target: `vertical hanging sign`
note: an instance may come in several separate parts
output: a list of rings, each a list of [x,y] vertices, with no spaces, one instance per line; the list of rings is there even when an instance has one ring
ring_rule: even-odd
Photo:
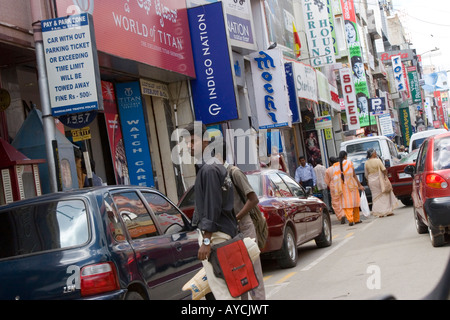
[[[310,66],[319,67],[327,65],[336,63],[333,41],[328,11],[328,8],[326,0],[317,1],[315,0],[302,0],[305,23],[305,28],[308,41]]]
[[[361,47],[360,36],[357,28],[355,7],[354,6],[354,0],[341,0],[341,4],[345,27],[345,31],[351,66],[353,73],[353,79],[356,95],[361,99],[365,99],[366,101],[370,98],[365,69],[363,61],[362,51]],[[361,115],[360,120],[361,127],[368,126],[371,122],[375,124],[375,118],[369,120],[369,113],[365,113]]]
[[[259,126],[260,129],[267,129],[287,126],[291,126],[292,122],[288,93],[286,82],[286,76],[282,50],[277,49],[261,51],[249,55],[251,61],[252,77],[254,85],[255,97]]]
[[[347,124],[349,130],[355,130],[360,129],[360,125],[358,112],[357,107],[357,103],[354,85],[352,79],[351,72],[349,68],[341,68],[340,71],[340,77],[342,86],[343,96],[347,118]]]
[[[395,56],[391,58],[395,84],[395,86],[398,92],[406,91],[407,89],[404,76],[403,66],[401,58],[401,56]]]
[[[116,88],[117,100],[121,123],[124,142],[125,150],[129,172],[130,183],[133,185],[154,187],[154,183],[153,172],[144,116],[139,82],[131,82],[127,83],[120,83],[116,84]]]
[[[212,124],[236,119],[239,117],[235,92],[235,86],[233,76],[223,10],[222,6],[222,2],[218,2],[188,9],[188,16],[191,34],[191,38],[195,68],[197,78],[191,81],[193,101],[196,119],[197,121],[201,121],[205,124]]]

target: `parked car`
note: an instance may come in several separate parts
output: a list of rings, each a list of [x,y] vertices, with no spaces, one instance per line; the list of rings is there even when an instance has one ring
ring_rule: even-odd
[[[190,294],[182,290],[182,286],[197,273],[202,264],[197,258],[198,247],[197,232],[191,228],[189,219],[165,196],[153,188],[122,186],[105,186],[60,193],[49,194],[0,206],[0,300],[55,299],[177,299],[190,298]]]
[[[409,206],[413,204],[411,195],[412,191],[412,177],[404,172],[405,167],[409,165],[415,165],[419,149],[416,149],[408,154],[407,156],[401,159],[399,164],[391,167],[387,168],[388,173],[388,177],[392,185],[393,191],[395,195],[404,205]]]
[[[431,129],[425,131],[417,132],[412,135],[410,139],[409,147],[408,149],[410,152],[414,150],[419,149],[421,145],[428,137],[436,135],[447,132],[449,132],[445,129]]]
[[[397,164],[401,158],[395,145],[390,139],[384,136],[372,136],[374,137],[359,138],[352,140],[346,141],[341,144],[340,151],[346,151],[349,156],[354,153],[365,152],[372,148],[375,150],[382,160],[386,168]]]
[[[448,238],[450,230],[450,190],[449,186],[450,180],[450,132],[430,137],[425,140],[419,150],[415,166],[411,165],[406,166],[404,172],[413,176],[412,193],[412,197],[414,205],[414,216],[418,233],[429,233],[431,239],[432,245],[436,247],[444,245]]]
[[[365,193],[369,204],[370,206],[372,203],[372,198],[371,191],[368,185],[368,182],[365,176],[365,163],[367,160],[367,153],[368,152],[364,151],[363,152],[359,152],[353,153],[347,155],[347,160],[351,161],[354,165],[355,173],[358,178],[358,179],[365,189]]]
[[[310,188],[306,191],[292,178],[284,172],[270,169],[263,169],[259,171],[245,173],[253,189],[259,198],[259,207],[268,222],[269,235],[265,246],[262,252],[262,258],[271,258],[276,259],[280,267],[285,268],[294,267],[297,263],[298,256],[297,247],[313,239],[318,247],[326,247],[332,245],[330,215],[325,203],[311,194]],[[190,188],[180,200],[178,206],[191,218],[194,210],[194,188]]]

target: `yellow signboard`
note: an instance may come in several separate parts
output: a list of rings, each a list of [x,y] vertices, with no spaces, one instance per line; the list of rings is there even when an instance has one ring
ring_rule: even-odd
[[[75,129],[71,130],[72,135],[73,139],[73,142],[77,142],[85,140],[91,139],[91,136],[90,127],[86,127],[79,129]]]

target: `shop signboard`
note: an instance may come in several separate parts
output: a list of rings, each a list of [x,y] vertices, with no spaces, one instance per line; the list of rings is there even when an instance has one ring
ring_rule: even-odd
[[[106,1],[102,0],[55,0],[57,7],[57,13],[59,17],[65,17],[69,15],[88,12],[92,14],[95,24],[96,41],[98,50],[111,55],[185,75],[194,78],[195,74],[193,63],[189,27],[187,16],[186,2],[177,0],[138,1],[110,0]]]
[[[124,142],[125,151],[126,155],[130,180],[130,184],[134,185],[151,187],[155,186],[154,181],[152,165],[147,134],[144,114],[139,82],[130,82],[126,83],[119,83],[115,85],[118,107]]]
[[[334,46],[333,42],[332,29],[331,29],[327,3],[324,1],[302,0],[304,17],[305,29],[308,43],[309,53],[309,64],[314,67],[321,67],[327,65],[333,64],[336,62]]]
[[[412,133],[412,129],[410,117],[409,107],[404,107],[406,108],[400,108],[399,115],[399,120],[401,128],[402,135],[404,140],[405,146],[409,146],[410,140]]]
[[[252,13],[249,1],[222,0],[226,16],[227,27],[230,44],[235,47],[239,47],[251,50],[257,50],[256,43],[254,36],[254,30]],[[186,0],[189,8],[217,2],[220,0]]]
[[[318,103],[318,87],[316,77],[316,70],[312,67],[308,65],[304,64],[300,62],[295,62],[293,66],[294,66],[294,74],[296,86],[297,94],[298,99],[304,99]]]
[[[397,92],[407,91],[404,74],[403,65],[401,60],[401,56],[395,56],[391,58],[395,85]]]
[[[358,113],[356,96],[351,71],[349,68],[343,68],[339,70],[340,76],[342,86],[343,96],[345,106],[347,123],[348,127],[348,130],[355,130],[360,129],[359,115]]]
[[[197,76],[196,80],[191,80],[192,94],[196,120],[202,122],[207,125],[236,119],[239,117],[230,54],[225,27],[224,15],[221,1],[202,6],[188,9],[188,15],[191,32],[191,36],[195,69]]]
[[[41,21],[44,51],[52,115],[56,117],[76,113],[80,113],[102,109],[101,88],[97,54],[96,50],[92,16],[84,14]]]
[[[361,46],[360,36],[356,19],[356,11],[354,5],[354,0],[341,0],[342,9],[345,27],[345,31],[347,43],[353,75],[353,80],[355,92],[359,99],[364,100],[367,102],[370,97],[367,81]],[[369,117],[368,113],[361,112],[359,121],[361,127],[367,126],[373,121]]]
[[[407,69],[408,73],[408,78],[412,101],[413,104],[417,103],[421,103],[422,101],[421,89],[419,85],[419,79],[418,74],[415,67],[410,67]]]
[[[333,127],[332,119],[331,116],[324,116],[320,117],[317,117],[314,119],[315,123],[315,129],[318,130],[328,129]]]
[[[252,76],[259,127],[259,129],[264,129],[291,126],[292,122],[287,89],[285,69],[283,58],[283,52],[279,49],[268,50],[256,52],[249,55],[251,63]]]

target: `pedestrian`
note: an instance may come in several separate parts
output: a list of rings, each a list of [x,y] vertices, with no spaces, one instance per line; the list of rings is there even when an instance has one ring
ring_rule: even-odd
[[[277,146],[273,146],[272,148],[272,152],[270,158],[270,168],[280,170],[286,172],[287,172],[287,168],[285,160],[282,154],[280,154]]]
[[[216,161],[209,155],[204,154],[206,148],[209,144],[208,140],[203,138],[206,131],[206,126],[202,123],[202,130],[194,130],[198,124],[193,123],[185,127],[191,136],[188,145],[192,156],[201,162],[197,163],[198,170],[194,186],[195,190],[195,209],[191,223],[199,229],[199,242],[198,259],[202,261],[210,287],[215,299],[220,300],[236,299],[231,296],[226,283],[224,279],[216,277],[214,273],[212,264],[208,261],[211,251],[211,245],[221,243],[234,237],[238,234],[238,227],[236,217],[233,212],[233,203],[234,203],[232,183],[227,174],[227,170],[223,164]]]
[[[364,191],[364,188],[358,179],[355,172],[353,164],[350,160],[347,160],[347,151],[341,151],[339,155],[339,161],[340,173],[342,184],[342,190],[341,201],[342,207],[344,211],[350,226],[361,222],[360,217],[360,197],[359,190]]]
[[[305,158],[306,157],[303,156],[299,157],[300,165],[296,170],[295,173],[295,181],[304,187],[304,188],[309,187],[313,188],[316,184],[316,177],[314,169],[311,164],[307,163]]]
[[[329,162],[330,160],[330,167],[326,169],[325,176],[325,181],[330,189],[331,201],[332,207],[337,219],[342,223],[340,224],[345,224],[345,213],[342,207],[341,201],[342,191],[342,182],[340,172],[340,166],[339,159],[335,157],[330,157]]]
[[[325,181],[325,177],[326,169],[322,164],[322,160],[317,158],[316,163],[317,163],[315,167],[314,168],[315,176],[316,174],[317,185],[316,185],[318,190],[322,195],[322,200],[324,201],[328,208],[330,208],[330,201],[329,197],[328,186],[326,182]]]
[[[101,178],[95,174],[95,162],[94,160],[90,160],[90,164],[92,173],[92,186],[102,186],[103,184],[103,182]],[[82,159],[81,164],[81,166],[84,178],[84,182],[83,187],[90,187],[91,185],[89,181],[89,180],[85,163],[84,159]]]
[[[247,176],[243,173],[241,169],[236,166],[231,165],[225,162],[225,166],[229,173],[234,186],[234,210],[237,219],[240,232],[245,236],[256,240],[257,236],[254,223],[249,213],[259,202],[258,196],[252,188],[248,180]],[[261,260],[258,256],[253,262],[254,269],[256,277],[259,283],[258,287],[250,291],[251,300],[266,300]],[[248,300],[248,294],[246,293],[241,296],[241,300]]]
[[[367,152],[367,160],[365,164],[365,174],[372,196],[372,214],[377,217],[382,217],[389,216],[394,214],[394,210],[398,205],[398,201],[393,192],[391,187],[384,190],[383,189],[384,180],[387,179],[387,171],[385,167],[374,149],[369,149]]]

